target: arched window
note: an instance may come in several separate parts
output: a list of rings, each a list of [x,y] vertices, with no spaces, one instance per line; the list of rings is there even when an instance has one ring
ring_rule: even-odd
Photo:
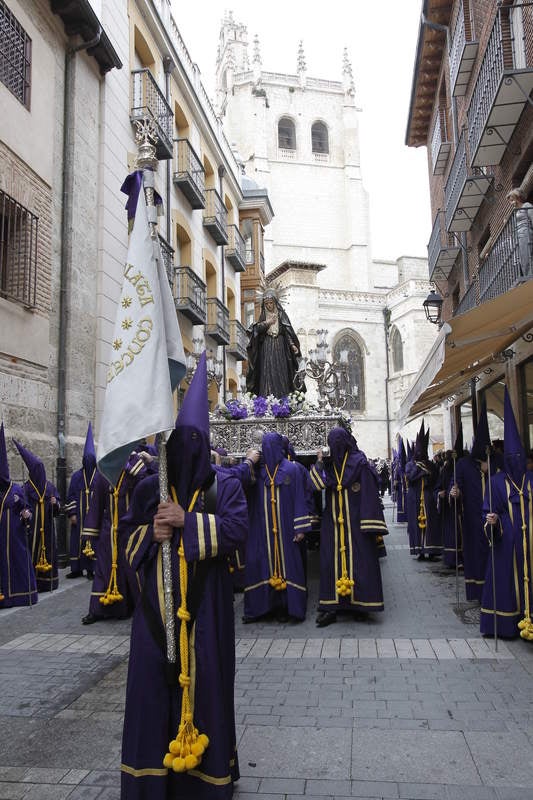
[[[399,330],[394,326],[391,330],[389,339],[390,343],[390,348],[392,355],[392,363],[393,371],[396,372],[403,370],[403,342]]]
[[[326,125],[321,122],[315,122],[312,126],[311,132],[312,140],[312,153],[328,154],[329,152],[328,130]]]
[[[342,333],[334,344],[333,351],[333,356],[335,361],[343,363],[347,363],[347,400],[345,407],[347,411],[362,412],[365,410],[365,389],[364,366],[364,357],[362,348],[357,339],[355,333],[347,331]]]
[[[294,122],[289,117],[283,117],[278,124],[278,147],[282,149],[296,150],[296,138]]]

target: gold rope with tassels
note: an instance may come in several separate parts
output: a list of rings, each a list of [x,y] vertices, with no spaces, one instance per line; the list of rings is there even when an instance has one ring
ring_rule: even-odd
[[[425,544],[425,536],[427,524],[427,518],[425,504],[425,498],[424,491],[425,487],[424,482],[424,477],[422,477],[418,520],[418,524],[422,532],[421,541],[422,548]]]
[[[169,744],[169,749],[163,760],[163,766],[179,773],[192,769],[199,765],[203,754],[209,744],[209,738],[204,734],[199,734],[198,730],[194,725],[191,703],[190,690],[191,679],[189,673],[189,636],[187,624],[190,620],[190,614],[187,608],[188,575],[183,543],[183,537],[181,534],[178,547],[179,567],[180,605],[176,614],[180,622],[179,642],[181,671],[179,677],[179,684],[182,690],[181,717],[176,737]],[[188,508],[189,513],[194,509],[200,490],[196,489]],[[178,504],[175,488],[171,487],[172,500]]]
[[[91,478],[88,485],[86,477],[85,470],[83,470],[84,481],[85,487],[85,510],[84,519],[87,514],[89,510],[89,505],[90,489],[96,471],[96,467],[92,472]],[[85,543],[84,549],[82,550],[82,554],[89,558],[95,559],[95,552],[92,546],[90,539],[87,539]],[[81,521],[79,521],[80,527],[80,536],[82,530]]]
[[[336,591],[339,596],[349,596],[355,583],[349,576],[347,568],[344,518],[343,509],[343,489],[342,482],[347,461],[348,451],[345,452],[340,474],[338,472],[335,464],[333,465],[337,482],[337,490],[339,511],[337,520],[339,525],[340,537],[341,576],[336,583]]]
[[[118,517],[119,503],[119,494],[122,483],[126,473],[123,471],[116,486],[113,491],[113,506],[111,536],[111,542],[112,552],[111,557],[112,561],[110,578],[107,589],[103,596],[99,598],[100,602],[104,605],[110,605],[116,602],[123,600],[123,596],[119,591],[117,581],[118,551],[118,527],[119,521]]]
[[[528,564],[528,548],[524,493],[525,475],[523,475],[522,484],[520,488],[511,480],[519,494],[520,502],[523,554],[524,563],[523,568],[524,611],[524,618],[518,624],[521,638],[529,641],[533,641],[533,625],[530,614],[530,601],[529,592],[530,580]]]
[[[274,557],[273,566],[273,573],[269,580],[269,584],[277,591],[282,591],[287,588],[287,584],[282,574],[280,550],[279,545],[279,534],[277,522],[277,507],[275,491],[275,479],[279,466],[279,462],[274,471],[274,475],[271,475],[268,467],[265,463],[265,467],[270,483],[273,544]]]
[[[45,498],[46,486],[42,496],[39,491],[31,479],[29,479],[29,482],[34,489],[37,495],[39,503],[40,523],[40,541],[41,545],[40,549],[39,558],[35,566],[35,570],[38,572],[48,573],[52,570],[52,566],[48,561],[46,556],[45,533]]]

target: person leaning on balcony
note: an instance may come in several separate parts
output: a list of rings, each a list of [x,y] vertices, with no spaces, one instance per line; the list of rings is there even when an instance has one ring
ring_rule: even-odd
[[[527,201],[526,196],[521,189],[516,188],[507,193],[507,198],[515,210],[519,256],[520,272],[520,278],[530,278],[533,274],[533,205]]]

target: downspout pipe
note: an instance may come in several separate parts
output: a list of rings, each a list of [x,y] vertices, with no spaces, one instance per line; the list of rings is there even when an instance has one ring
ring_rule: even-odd
[[[172,159],[167,159],[166,164],[166,238],[169,245],[172,246],[171,215],[171,171]],[[170,56],[165,56],[163,60],[163,64],[165,76],[165,98],[169,106],[171,101],[170,84],[171,73],[174,66],[174,63]],[[174,142],[171,144],[174,146]]]
[[[388,307],[383,307],[384,325],[385,347],[386,378],[385,379],[385,393],[386,415],[387,443],[387,456],[389,460],[391,456],[390,417],[389,398],[390,364],[389,366],[389,333],[391,312]]]
[[[72,250],[72,201],[74,177],[74,67],[76,53],[96,46],[100,41],[103,29],[98,25],[97,34],[89,41],[67,47],[65,56],[62,163],[63,167],[62,186],[61,240],[58,339],[57,408],[57,427],[58,455],[56,461],[56,477],[58,492],[64,504],[66,502],[67,488],[66,429],[66,399],[68,344],[69,296]],[[68,563],[66,514],[63,506],[58,519],[57,541],[59,565],[63,567]]]
[[[226,345],[222,345],[223,378],[223,402],[225,405],[226,399]],[[225,285],[225,249],[224,245],[221,245],[221,270],[222,292],[222,296],[224,299]],[[219,192],[222,202],[224,197],[223,190],[223,179],[226,172],[224,165],[220,165],[218,168],[219,182]]]

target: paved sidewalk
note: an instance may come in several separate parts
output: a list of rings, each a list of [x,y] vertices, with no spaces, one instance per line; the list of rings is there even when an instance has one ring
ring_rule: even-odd
[[[438,563],[418,562],[407,551],[405,526],[390,525],[387,558],[381,561],[385,591],[385,612],[358,623],[347,617],[326,629],[317,629],[314,622],[317,586],[318,552],[309,553],[310,595],[308,619],[300,624],[261,623],[242,625],[242,595],[236,598],[237,642],[236,706],[241,774],[235,800],[311,800],[353,798],[412,800],[532,800],[533,728],[533,645],[520,640],[495,643],[479,637],[475,606],[465,602],[462,584],[457,614],[455,576]],[[0,800],[119,800],[120,745],[129,637],[129,621],[101,623],[88,629],[79,624],[88,604],[89,582],[61,580],[61,590],[43,599],[32,609],[0,611],[0,725]]]

